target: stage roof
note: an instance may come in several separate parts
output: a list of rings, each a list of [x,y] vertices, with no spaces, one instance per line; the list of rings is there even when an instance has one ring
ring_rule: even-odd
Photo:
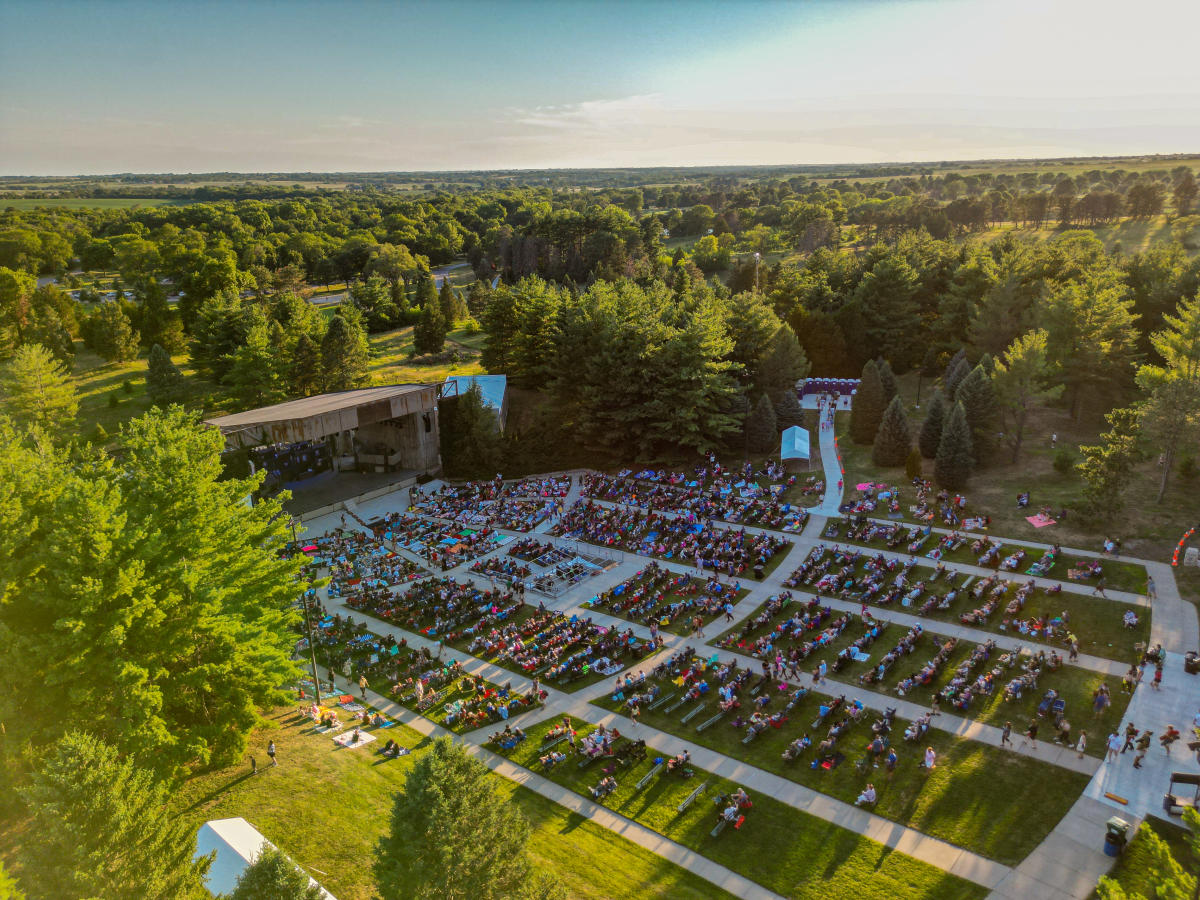
[[[319,439],[327,435],[419,412],[436,410],[437,390],[436,385],[402,384],[366,388],[318,395],[206,420],[207,424],[217,427],[236,445],[236,436],[244,436],[246,444],[262,442],[281,443]]]
[[[472,385],[479,385],[483,403],[498,412],[502,409],[507,388],[507,380],[505,375],[485,375],[481,376],[447,376],[446,384],[454,383],[457,387],[457,395],[460,396],[466,393]]]

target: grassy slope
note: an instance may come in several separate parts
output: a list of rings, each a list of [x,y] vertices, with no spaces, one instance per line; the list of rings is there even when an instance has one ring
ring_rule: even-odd
[[[372,335],[370,341],[374,357],[371,366],[371,376],[376,383],[439,383],[452,374],[465,376],[486,374],[479,362],[478,354],[485,336],[482,332],[468,333],[460,329],[449,334],[447,348],[452,349],[457,346],[463,358],[460,362],[442,362],[426,364],[410,360],[408,354],[413,344],[413,327],[408,327]]]
[[[388,827],[392,794],[402,787],[415,756],[385,761],[368,751],[339,750],[323,736],[307,734],[295,724],[290,710],[278,710],[252,742],[260,762],[260,775],[250,778],[246,764],[192,778],[177,797],[181,814],[196,826],[212,818],[243,816],[305,867],[341,900],[363,900],[375,896],[371,865],[373,845]],[[501,795],[518,805],[534,827],[529,847],[538,866],[554,876],[575,898],[723,898],[730,895],[613,833],[591,823],[526,789],[496,778]],[[418,750],[429,741],[400,725],[381,733]],[[279,752],[280,767],[264,770],[266,740],[275,739]]]
[[[735,786],[695,767],[695,776],[687,780],[661,775],[638,793],[635,784],[652,769],[656,753],[650,747],[645,760],[617,773],[618,790],[605,800],[605,805],[786,896],[809,898],[939,898],[983,896],[985,890],[840,827],[803,813],[771,798],[750,792],[754,807],[747,812],[744,828],[712,838],[710,833],[716,822],[715,797]],[[582,769],[570,758],[543,774],[583,795],[603,777],[598,764]],[[529,738],[509,752],[514,761],[540,772],[541,737],[557,720],[528,729]],[[708,784],[704,793],[681,815],[676,808],[700,784]],[[575,719],[572,725],[583,734],[592,727]]]

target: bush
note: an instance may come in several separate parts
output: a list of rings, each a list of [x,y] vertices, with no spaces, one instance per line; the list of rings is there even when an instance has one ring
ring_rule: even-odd
[[[1058,450],[1053,459],[1053,468],[1061,475],[1068,475],[1073,471],[1075,464],[1075,455],[1069,450],[1064,448]]]
[[[109,392],[108,397],[107,404],[109,408],[116,408],[120,405],[120,400],[116,392]]]
[[[916,478],[922,477],[923,473],[923,457],[920,449],[914,446],[910,451],[905,464],[906,471],[906,475],[910,480]]]
[[[1191,481],[1195,479],[1198,469],[1195,457],[1189,454],[1182,457],[1179,466],[1179,474],[1185,481]]]
[[[133,395],[134,389],[131,379],[125,379],[122,384],[122,391],[128,395]]]
[[[97,424],[94,431],[94,442],[101,445],[107,444],[109,436],[102,424],[98,423]]]

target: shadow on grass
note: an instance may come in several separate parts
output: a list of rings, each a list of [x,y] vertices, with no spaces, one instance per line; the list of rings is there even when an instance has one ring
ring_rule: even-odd
[[[190,812],[199,808],[222,795],[232,788],[244,781],[252,777],[254,773],[247,771],[232,778],[224,784],[202,797],[198,799],[185,809],[185,812]]]
[[[566,821],[563,826],[559,831],[560,834],[566,834],[572,832],[588,821],[586,817],[579,813],[575,812],[568,813]]]

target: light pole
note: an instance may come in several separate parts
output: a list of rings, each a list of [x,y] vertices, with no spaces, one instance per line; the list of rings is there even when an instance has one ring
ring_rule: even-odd
[[[315,691],[317,705],[320,706],[322,701],[318,674],[315,656],[315,646],[312,630],[307,592],[301,597],[309,648],[310,662]],[[293,536],[293,544],[298,545],[295,517],[289,519],[289,522]]]
[[[755,257],[755,292],[756,294],[760,293],[759,268],[760,268],[761,256],[760,252],[756,251],[754,255]]]

